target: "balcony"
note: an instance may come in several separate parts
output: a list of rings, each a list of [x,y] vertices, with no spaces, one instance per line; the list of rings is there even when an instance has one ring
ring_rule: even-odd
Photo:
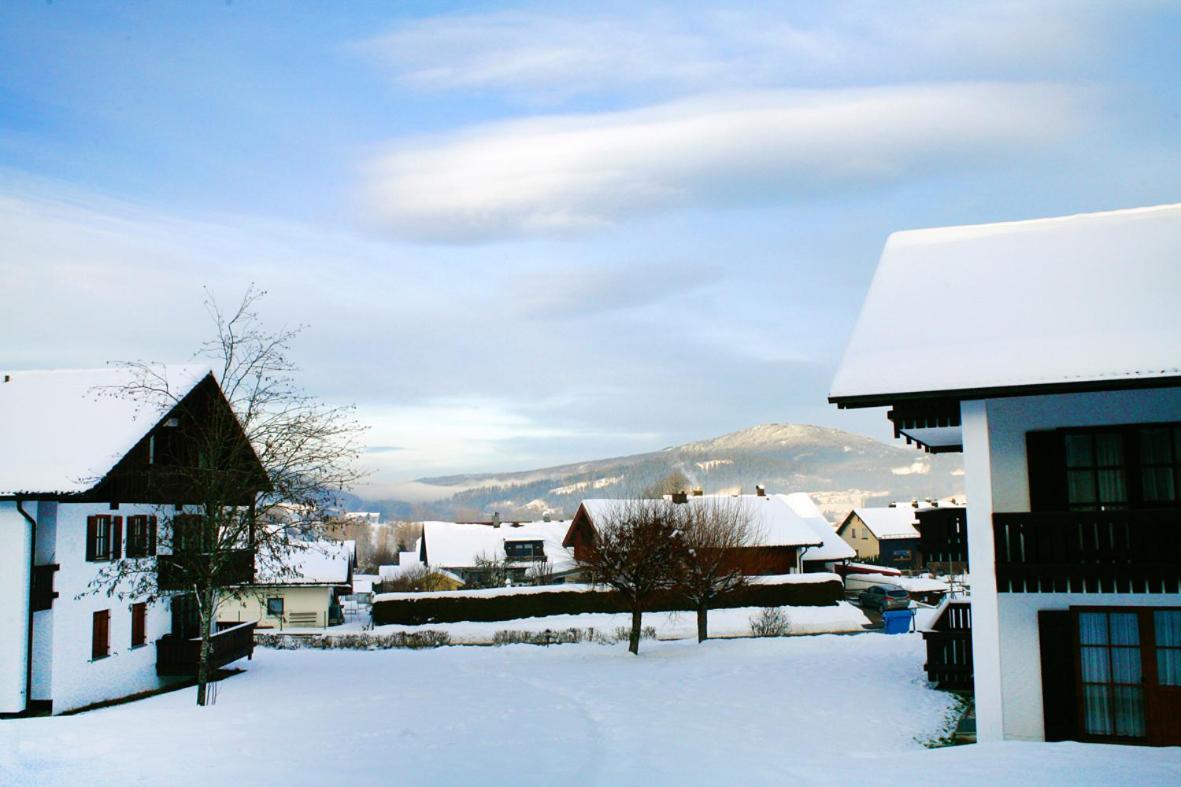
[[[250,550],[232,550],[219,554],[218,559],[223,563],[214,580],[214,586],[221,587],[242,584],[251,584],[254,580],[254,553]],[[200,565],[189,553],[182,558],[172,555],[159,555],[157,559],[157,586],[162,591],[191,589],[192,583],[186,575],[185,566]]]
[[[998,592],[1145,593],[1177,593],[1181,587],[1181,509],[1083,512],[999,513],[993,516],[994,541]]]
[[[964,600],[949,601],[932,625],[932,629],[922,632],[927,651],[927,661],[925,666],[929,680],[942,689],[972,690],[974,686],[973,679],[971,613],[969,601]]]
[[[157,655],[157,675],[162,676],[196,676],[198,668],[201,644],[200,637],[183,639],[169,635],[156,641]],[[251,658],[253,651],[255,622],[247,622],[220,630],[213,635],[211,643],[210,670],[220,668],[243,657]]]

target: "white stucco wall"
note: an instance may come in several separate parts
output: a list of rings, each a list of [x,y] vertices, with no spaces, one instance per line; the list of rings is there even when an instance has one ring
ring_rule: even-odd
[[[265,614],[267,598],[283,597],[285,616],[295,613],[316,613],[317,627],[327,627],[328,611],[333,592],[332,587],[320,586],[264,586],[249,591],[238,597],[225,597],[219,603],[217,620],[225,622],[242,622],[257,621],[260,627],[284,628],[293,625],[287,620]]]
[[[1025,434],[1030,431],[1075,426],[1181,421],[1181,388],[995,399],[961,404],[971,567],[974,659],[978,737],[982,742],[1008,738],[1038,740],[1044,739],[1037,619],[1038,610],[1091,604],[1148,606],[1179,603],[1176,595],[996,593],[992,525],[993,512],[1020,512],[1030,510]]]
[[[155,507],[124,505],[114,512],[105,504],[62,504],[56,510],[56,539],[54,561],[61,565],[54,582],[60,597],[54,601],[52,617],[52,663],[50,680],[54,713],[162,687],[175,680],[158,678],[155,673],[156,653],[154,642],[171,629],[171,615],[166,601],[149,606],[146,621],[146,645],[133,649],[131,645],[131,599],[124,600],[101,593],[88,593],[88,585],[104,564],[85,562],[86,517],[92,514],[108,514],[126,517],[136,514],[159,514]],[[91,660],[93,612],[110,609],[110,656],[97,660]]]
[[[28,606],[31,536],[29,524],[19,512],[14,501],[0,501],[0,713],[15,713],[23,711],[26,705]],[[32,507],[26,503],[25,511]]]

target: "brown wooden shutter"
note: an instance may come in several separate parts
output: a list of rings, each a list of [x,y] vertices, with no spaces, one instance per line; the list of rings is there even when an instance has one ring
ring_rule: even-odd
[[[145,644],[146,638],[146,603],[136,603],[131,606],[132,620],[132,646],[137,646]]]
[[[103,658],[109,654],[109,609],[93,612],[92,639],[92,659]]]
[[[1076,692],[1076,660],[1073,618],[1069,610],[1040,610],[1038,616],[1045,737],[1047,742],[1079,739],[1078,718],[1078,700]]]
[[[87,517],[86,550],[86,561],[94,562],[96,558],[95,550],[97,538],[98,518],[92,515]]]
[[[109,552],[111,560],[116,560],[122,558],[122,531],[123,517],[119,516],[115,516],[111,525],[110,538],[110,548]]]
[[[148,536],[147,547],[149,556],[155,556],[157,552],[157,548],[156,544],[157,538],[157,517],[154,515],[147,517]]]
[[[1063,511],[1067,509],[1066,475],[1065,464],[1065,446],[1063,434],[1056,431],[1036,431],[1027,433],[1026,438],[1031,512]]]

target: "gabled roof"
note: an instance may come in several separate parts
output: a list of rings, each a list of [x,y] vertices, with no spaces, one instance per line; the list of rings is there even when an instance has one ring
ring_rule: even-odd
[[[425,521],[422,537],[426,550],[427,563],[432,567],[451,568],[470,568],[476,566],[476,559],[482,555],[505,559],[505,542],[520,541],[542,541],[545,555],[555,571],[563,571],[573,564],[572,554],[561,543],[570,525],[569,521],[533,522],[515,526],[506,523],[500,526],[434,521]]]
[[[354,558],[354,542],[324,541],[309,542],[290,554],[285,561],[287,571],[281,572],[273,567],[258,565],[255,584],[281,586],[304,585],[350,585],[352,580],[351,568]]]
[[[905,539],[910,538],[916,539],[921,536],[915,526],[917,522],[916,509],[909,506],[896,507],[855,508],[851,513],[857,515],[877,540]],[[842,526],[849,521],[848,516]]]
[[[824,540],[811,526],[795,513],[792,509],[780,496],[738,495],[690,496],[685,502],[677,505],[702,506],[711,505],[721,501],[739,505],[749,517],[752,526],[758,534],[756,546],[821,546]],[[593,525],[628,505],[631,501],[623,499],[587,499],[580,503]]]
[[[126,397],[113,395],[113,391],[132,382],[134,371],[119,367],[98,369],[22,371],[4,373],[0,381],[0,495],[35,494],[67,494],[85,492],[93,486],[162,419],[166,411]],[[161,367],[172,392],[179,401],[211,373],[208,367],[191,365]]]
[[[810,496],[805,493],[793,493],[785,495],[775,495],[776,498],[781,498],[812,530],[823,541],[820,546],[808,548],[801,558],[806,561],[834,561],[851,559],[856,556],[856,551],[838,535],[835,529],[823,515]]]
[[[1181,383],[1181,313],[1175,302],[1181,287],[1181,204],[1027,221],[900,232],[890,235],[830,392],[830,401],[848,407],[894,405],[909,399],[936,398],[957,399],[1016,394]],[[935,444],[953,445],[957,436],[936,437]],[[957,428],[939,421],[928,425]]]

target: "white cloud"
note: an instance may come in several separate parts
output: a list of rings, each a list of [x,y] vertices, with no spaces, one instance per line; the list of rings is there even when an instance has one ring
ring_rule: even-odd
[[[934,173],[987,166],[1000,158],[1021,158],[1078,131],[1083,124],[1080,92],[1056,85],[971,83],[806,91],[758,91],[673,102],[644,109],[584,115],[551,116],[486,125],[449,138],[402,142],[368,167],[367,203],[376,221],[404,237],[445,242],[475,242],[519,236],[571,233],[607,226],[628,217],[686,206],[736,204],[810,197],[889,184]]]
[[[761,4],[755,9],[721,10],[680,3],[673,7],[636,6],[586,13],[554,8],[448,15],[410,21],[360,44],[359,49],[399,82],[418,90],[496,91],[532,100],[553,100],[584,93],[601,93],[645,86],[674,91],[744,87],[873,81],[936,72],[958,78],[984,69],[1009,74],[1015,69],[1056,68],[1093,58],[1102,45],[1110,10],[1102,4],[1010,0],[985,4],[921,2],[823,4],[823,14],[803,4]]]
[[[910,465],[891,468],[891,473],[895,475],[925,475],[931,473],[931,466],[926,460],[917,460]]]

